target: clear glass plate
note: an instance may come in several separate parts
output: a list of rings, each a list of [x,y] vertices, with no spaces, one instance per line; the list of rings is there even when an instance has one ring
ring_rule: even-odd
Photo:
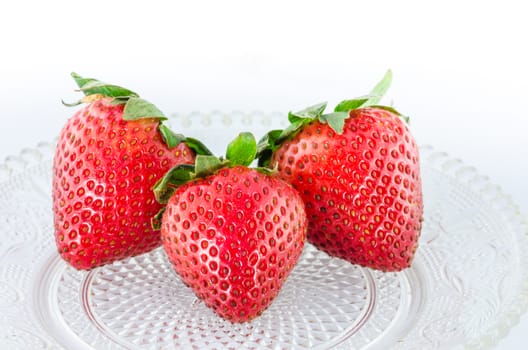
[[[425,209],[425,220],[419,248],[412,268],[400,273],[383,273],[355,266],[340,260],[331,258],[309,245],[275,301],[260,317],[247,324],[232,324],[219,318],[179,281],[161,250],[86,272],[79,272],[65,264],[56,253],[52,230],[51,193],[51,167],[53,148],[52,143],[44,143],[33,149],[23,150],[20,155],[7,158],[0,170],[0,349],[254,349],[480,349],[493,346],[515,324],[526,308],[528,297],[528,229],[508,197],[472,168],[428,146],[421,147]],[[281,114],[212,112],[207,114],[173,115],[171,121],[173,129],[204,140],[216,153],[223,154],[225,145],[240,131],[251,130],[259,137],[271,128],[281,127],[286,118]]]

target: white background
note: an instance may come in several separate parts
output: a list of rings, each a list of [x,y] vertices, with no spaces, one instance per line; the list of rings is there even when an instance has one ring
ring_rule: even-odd
[[[182,2],[88,1],[29,1],[19,0],[0,3],[0,160],[40,141],[52,139],[73,110],[61,105],[60,100],[76,100],[69,72],[73,71],[131,88],[167,112],[226,110],[294,110],[325,100],[332,106],[339,100],[365,94],[389,67],[394,71],[394,82],[387,101],[412,118],[412,130],[420,144],[430,144],[474,166],[502,187],[520,207],[521,213],[528,214],[528,93],[527,14],[522,1],[367,1],[363,2],[343,1],[188,1]],[[497,348],[502,349],[521,349],[528,338],[528,321],[526,317]]]

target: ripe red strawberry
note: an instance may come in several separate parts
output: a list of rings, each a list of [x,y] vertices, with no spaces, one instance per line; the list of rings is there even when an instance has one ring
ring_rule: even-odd
[[[406,124],[395,110],[389,107],[375,105],[388,87],[391,77],[390,70],[384,80],[377,85],[371,96],[341,102],[333,113],[322,114],[326,104],[321,104],[297,113],[290,113],[291,126],[284,131],[272,131],[260,146],[263,163],[268,158],[270,167],[276,167],[283,178],[291,183],[299,191],[305,203],[309,224],[307,239],[315,246],[333,256],[345,259],[353,263],[385,271],[398,271],[410,266],[418,245],[423,211],[422,195],[418,148]]]
[[[188,146],[181,135],[174,135],[161,123],[165,118],[158,109],[129,90],[90,79],[86,79],[72,73],[80,88],[87,96],[82,100],[89,103],[67,121],[59,136],[53,164],[53,202],[55,237],[59,253],[68,262],[77,269],[89,269],[127,257],[143,253],[161,245],[160,233],[151,228],[151,219],[161,208],[151,191],[152,186],[172,167],[178,164],[193,162],[195,151]]]
[[[179,185],[170,199],[162,218],[162,241],[169,259],[184,282],[210,307],[221,316],[233,322],[248,321],[261,314],[278,294],[285,280],[299,258],[304,244],[306,232],[306,219],[304,205],[298,193],[287,183],[276,176],[246,166],[253,160],[256,150],[256,143],[252,135],[242,133],[230,146],[227,153],[228,161],[221,161],[214,157],[197,156],[195,167],[179,166],[166,176]],[[249,157],[240,157],[233,154],[245,149]],[[171,196],[163,193],[159,198]]]

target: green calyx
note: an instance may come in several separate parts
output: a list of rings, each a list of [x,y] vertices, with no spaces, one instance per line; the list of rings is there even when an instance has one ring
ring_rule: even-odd
[[[71,75],[79,87],[79,91],[83,92],[87,96],[98,94],[108,97],[113,97],[117,98],[122,97],[139,97],[138,94],[128,89],[115,85],[105,83],[96,79],[83,77],[72,71]]]
[[[136,120],[146,118],[152,118],[162,120],[168,119],[155,105],[145,100],[140,98],[138,94],[128,89],[116,85],[105,83],[96,79],[83,77],[72,71],[71,75],[79,87],[78,91],[84,93],[85,97],[78,101],[73,103],[65,103],[63,100],[63,104],[67,106],[76,106],[83,103],[89,103],[104,97],[112,97],[111,104],[124,104],[123,120]]]
[[[268,166],[272,153],[285,141],[292,138],[307,125],[315,121],[329,125],[336,133],[340,134],[343,132],[346,119],[350,118],[350,111],[361,108],[370,107],[387,110],[401,117],[408,123],[408,118],[403,116],[393,108],[389,106],[377,105],[390,86],[392,81],[392,71],[388,70],[380,82],[378,82],[368,95],[352,99],[344,100],[337,104],[333,112],[328,113],[324,113],[327,106],[327,102],[320,103],[309,107],[297,112],[289,112],[288,117],[290,124],[284,130],[273,130],[267,133],[259,142],[257,148],[257,157],[259,160],[259,166],[263,167]]]
[[[189,182],[212,175],[222,168],[238,166],[244,166],[248,167],[255,159],[257,151],[257,144],[255,138],[252,133],[244,132],[238,135],[227,147],[225,158],[216,156],[209,154],[199,154],[195,159],[195,163],[192,165],[185,164],[176,166],[169,170],[166,175],[162,178],[154,185],[153,189],[156,200],[161,204],[166,204],[178,187]],[[264,169],[256,168],[256,170],[268,173],[272,172],[268,169]]]
[[[170,149],[175,147],[179,144],[183,142],[191,149],[194,150],[196,155],[212,155],[212,153],[202,142],[197,139],[189,137],[186,137],[182,134],[178,134],[174,133],[171,129],[164,124],[160,122],[158,129],[164,141]]]
[[[85,96],[81,99],[73,103],[66,103],[62,101],[63,104],[70,107],[79,105],[83,103],[90,103],[103,98],[111,98],[110,104],[117,105],[124,105],[123,114],[123,120],[132,121],[142,119],[157,119],[159,122],[158,130],[167,146],[170,148],[176,147],[179,143],[184,142],[198,154],[212,154],[203,144],[198,141],[193,139],[187,138],[180,134],[176,134],[162,123],[168,119],[161,110],[147,100],[141,99],[137,93],[125,88],[116,85],[105,83],[96,79],[83,77],[72,71],[71,76],[79,87],[78,91],[82,92]]]

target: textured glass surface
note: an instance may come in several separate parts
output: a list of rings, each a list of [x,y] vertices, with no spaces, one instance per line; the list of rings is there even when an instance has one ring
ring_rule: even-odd
[[[505,335],[526,308],[528,297],[527,269],[528,229],[508,197],[472,168],[428,146],[421,147],[425,208],[425,220],[419,248],[412,268],[400,273],[383,273],[355,266],[328,256],[307,245],[300,260],[274,302],[260,317],[249,323],[232,324],[219,318],[186,288],[173,271],[161,249],[87,272],[78,272],[61,261],[55,251],[51,206],[51,170],[52,144],[44,143],[5,160],[0,167],[0,349],[330,349],[478,349],[490,347]],[[223,154],[225,145],[240,131],[253,131],[259,139],[269,128],[279,128],[285,117],[277,114],[232,112],[228,113],[215,112],[206,114],[172,115],[172,128],[189,136],[199,137],[217,153]]]

